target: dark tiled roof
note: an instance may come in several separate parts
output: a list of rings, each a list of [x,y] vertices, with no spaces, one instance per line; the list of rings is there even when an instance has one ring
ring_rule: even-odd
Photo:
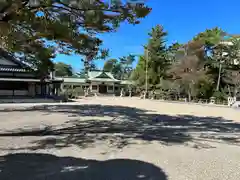
[[[3,72],[30,72],[30,70],[31,68],[19,60],[17,59],[9,53],[1,48],[0,49],[0,58],[3,57],[3,58],[13,62],[13,63],[17,65],[18,66],[5,65],[1,65],[0,67],[0,71]]]
[[[1,48],[0,49],[0,57],[2,57],[8,60],[13,62],[19,66],[19,70],[20,68],[24,69],[27,68],[31,68],[30,66],[25,63],[24,63],[18,59],[16,59],[13,55],[9,53],[5,50]]]
[[[20,68],[6,67],[0,67],[0,71],[11,72],[28,72],[28,70],[26,69]]]

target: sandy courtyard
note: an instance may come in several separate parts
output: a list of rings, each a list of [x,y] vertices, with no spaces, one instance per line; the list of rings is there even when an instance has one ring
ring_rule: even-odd
[[[29,107],[34,105],[14,105],[17,110],[13,111],[13,105],[7,105],[0,105],[0,180],[226,180],[239,180],[240,176],[240,110],[232,109],[224,107],[206,106],[184,104],[124,98],[96,98],[81,100],[77,103],[35,106],[35,109]]]

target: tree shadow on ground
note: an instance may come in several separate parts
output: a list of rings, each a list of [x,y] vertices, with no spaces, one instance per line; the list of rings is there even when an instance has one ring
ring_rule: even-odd
[[[158,167],[152,164],[145,162],[136,160],[124,159],[114,159],[103,161],[91,160],[78,158],[68,157],[59,157],[52,155],[48,154],[22,153],[12,154],[0,156],[0,179],[3,180],[11,179],[12,180],[20,180],[18,179],[27,180],[81,180],[120,180],[124,179],[129,180],[167,180],[166,174]]]
[[[20,111],[40,111],[44,112],[46,116],[53,113],[63,113],[71,117],[77,118],[75,120],[67,121],[64,126],[52,127],[50,126],[43,129],[32,129],[28,130],[24,129],[20,129],[10,132],[1,133],[0,136],[41,136],[40,140],[32,142],[34,145],[31,149],[60,148],[67,147],[73,145],[77,145],[83,148],[92,146],[98,141],[106,141],[112,146],[119,148],[123,148],[131,143],[135,140],[143,140],[146,142],[157,141],[168,145],[177,144],[187,144],[187,142],[194,142],[194,148],[212,148],[212,146],[202,143],[207,141],[211,142],[228,143],[240,145],[240,124],[220,117],[201,117],[186,115],[174,116],[158,114],[141,109],[122,106],[90,105],[54,105],[50,106],[39,106],[29,109],[23,109]],[[97,120],[104,116],[110,117],[110,120]],[[80,119],[84,117],[88,117],[88,120]]]

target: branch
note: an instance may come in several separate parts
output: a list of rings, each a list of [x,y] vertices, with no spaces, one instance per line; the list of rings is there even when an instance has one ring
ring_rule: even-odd
[[[1,21],[4,22],[8,22],[10,18],[12,13],[24,7],[26,7],[26,6],[29,2],[29,0],[26,0],[20,3],[22,4],[19,7],[19,3],[13,3],[12,0],[8,0],[8,4],[0,11],[0,23]]]
[[[71,6],[71,7],[67,4],[62,2],[59,0],[57,0],[57,4],[58,2],[59,4],[71,9],[73,9],[77,11],[92,11],[90,10],[97,11],[101,11],[112,12],[121,13],[121,12],[120,10],[116,10],[107,8],[92,8],[94,7],[88,8],[79,8]],[[126,9],[122,6],[119,7],[123,8],[124,10]],[[103,2],[102,4],[104,4]]]
[[[4,14],[12,5],[12,0],[10,0],[6,3],[9,3],[4,7],[3,8],[0,12],[0,14]]]
[[[123,11],[127,11],[127,9],[122,6],[119,6],[123,9],[113,9],[93,7],[87,8],[81,8],[71,7],[68,5],[58,0],[57,3],[58,4],[63,6],[58,6],[53,4],[49,6],[49,5],[40,4],[39,6],[34,7],[30,7],[28,4],[29,1],[27,0],[22,3],[22,7],[16,7],[15,10],[13,9],[12,8],[10,12],[6,12],[10,7],[11,9],[12,4],[10,4],[0,12],[0,22],[9,22],[10,19],[11,21],[11,15],[17,10],[23,9],[27,7],[29,11],[33,11],[33,12],[40,9],[52,8],[56,8],[60,10],[61,9],[67,11],[71,13],[73,13],[78,16],[78,15],[82,15],[76,11],[80,11],[82,12],[91,11],[101,11],[117,13],[122,13]]]

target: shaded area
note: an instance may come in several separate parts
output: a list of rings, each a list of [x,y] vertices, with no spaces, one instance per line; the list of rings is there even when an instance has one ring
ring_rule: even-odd
[[[47,154],[21,153],[17,154],[11,154],[3,156],[0,156],[0,179],[5,180],[9,179],[14,180],[20,180],[18,179],[27,180],[124,180],[122,179],[131,180],[167,180],[166,174],[158,167],[152,164],[145,162],[136,160],[124,159],[114,159],[103,161],[91,160],[79,158],[67,157],[58,157],[53,155]]]
[[[63,101],[63,97],[53,96],[48,96],[44,97],[38,96],[34,97],[24,96],[19,96],[15,95],[14,97],[12,96],[0,96],[0,105],[5,104],[13,104],[19,103],[24,104],[35,103],[33,104],[50,103],[56,103],[56,104],[62,101]],[[68,98],[67,102],[74,102],[73,100],[69,99]]]
[[[163,115],[141,109],[122,106],[88,105],[52,105],[50,106],[38,106],[20,110],[21,111],[41,111],[45,113],[46,118],[48,114],[59,113],[68,114],[69,118],[74,116],[75,120],[67,121],[63,126],[49,127],[42,129],[18,129],[12,132],[5,132],[0,134],[1,137],[10,136],[37,136],[42,137],[37,141],[31,143],[35,144],[30,149],[61,148],[73,145],[77,145],[83,148],[94,146],[96,142],[102,141],[107,142],[110,146],[114,146],[121,149],[136,140],[143,140],[147,142],[156,141],[169,145],[174,144],[182,144],[188,142],[195,142],[194,148],[210,148],[212,147],[202,143],[204,141],[210,141],[240,145],[240,124],[220,117],[200,117],[185,115],[177,116]],[[111,120],[97,120],[104,116],[111,117]],[[80,119],[86,117],[91,118],[87,120]]]

